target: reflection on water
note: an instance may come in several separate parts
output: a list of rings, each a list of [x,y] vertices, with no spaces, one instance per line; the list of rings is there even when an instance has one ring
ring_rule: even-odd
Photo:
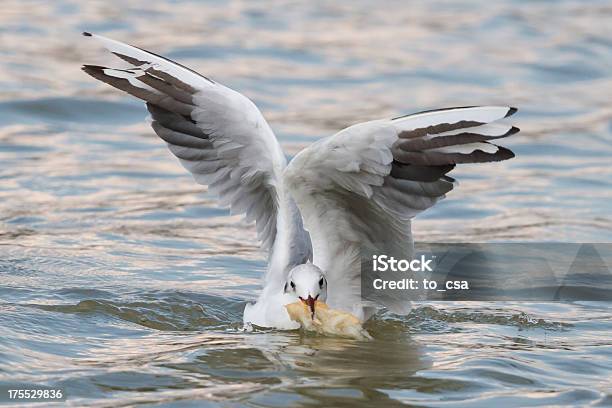
[[[0,15],[0,327],[0,385],[23,381],[65,387],[73,406],[209,401],[211,406],[320,406],[401,405],[444,406],[611,405],[612,316],[608,303],[432,303],[419,305],[405,318],[383,313],[367,324],[375,341],[363,342],[268,330],[240,331],[244,302],[255,297],[265,262],[256,246],[254,230],[222,208],[181,169],[144,121],[144,106],[88,78],[78,70],[82,62],[109,64],[114,60],[79,37],[81,30],[99,32],[175,58],[251,97],[260,107],[291,156],[309,142],[356,122],[435,107],[480,104],[514,104],[521,108],[515,119],[523,131],[507,142],[518,155],[511,161],[483,166],[463,166],[453,172],[462,185],[414,223],[416,239],[427,242],[524,241],[611,242],[612,185],[611,26],[612,7],[604,2],[470,2],[459,4],[438,1],[407,5],[400,2],[339,4],[275,2],[172,2],[167,4],[133,0],[118,3],[61,1],[49,2],[7,0]]]

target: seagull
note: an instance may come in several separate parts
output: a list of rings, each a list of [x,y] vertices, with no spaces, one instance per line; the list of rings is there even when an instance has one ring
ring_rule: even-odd
[[[458,184],[448,173],[458,164],[502,161],[514,157],[513,151],[490,142],[517,133],[519,129],[501,120],[516,113],[517,108],[502,106],[472,106],[438,109],[355,124],[308,146],[288,162],[272,130],[254,103],[243,95],[178,63],[148,51],[85,31],[84,36],[97,42],[130,65],[124,69],[84,64],[82,68],[89,75],[145,102],[152,128],[199,184],[206,185],[233,214],[244,214],[247,221],[255,223],[260,246],[267,255],[268,265],[263,277],[263,288],[256,302],[245,305],[244,324],[288,330],[298,328],[299,324],[291,320],[284,306],[301,300],[314,313],[317,301],[325,302],[332,308],[348,312],[365,322],[382,306],[398,313],[409,311],[407,302],[396,301],[383,305],[373,305],[361,300],[361,248],[372,248],[381,254],[394,253],[408,260],[413,253],[411,221],[417,214],[431,207]]]

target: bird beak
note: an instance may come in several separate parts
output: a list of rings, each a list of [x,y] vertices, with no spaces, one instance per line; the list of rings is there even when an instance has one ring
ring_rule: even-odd
[[[300,298],[300,300],[304,303],[310,308],[311,312],[311,317],[314,318],[315,310],[315,305],[316,299],[309,295],[307,299]]]

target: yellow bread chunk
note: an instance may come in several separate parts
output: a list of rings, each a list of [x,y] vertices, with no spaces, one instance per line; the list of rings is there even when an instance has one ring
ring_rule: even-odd
[[[299,323],[306,330],[313,331],[327,335],[334,335],[363,340],[368,339],[372,338],[362,326],[360,320],[352,314],[343,311],[331,309],[324,302],[316,301],[314,319],[311,315],[311,311],[305,303],[300,301],[284,305],[291,319]]]

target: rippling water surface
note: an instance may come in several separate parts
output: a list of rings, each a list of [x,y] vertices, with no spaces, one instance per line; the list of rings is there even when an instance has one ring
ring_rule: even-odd
[[[38,1],[3,1],[0,22],[0,386],[17,382],[64,387],[73,406],[116,406],[158,403],[181,406],[206,399],[208,406],[375,406],[386,405],[455,406],[612,405],[612,310],[609,303],[420,303],[407,318],[382,313],[367,325],[375,341],[365,342],[273,331],[240,332],[243,303],[256,297],[265,260],[256,247],[254,230],[224,209],[186,174],[146,124],[143,104],[92,80],[78,69],[83,62],[109,63],[111,59],[78,35],[83,29],[104,34],[171,57],[248,95],[260,106],[290,156],[314,140],[356,122],[436,107],[479,104],[513,104],[521,109],[514,119],[523,131],[506,142],[518,156],[509,162],[457,168],[460,187],[414,223],[416,238],[423,241],[531,241],[612,242],[612,6],[607,2],[421,2],[350,2],[343,6],[312,2],[157,3],[141,0],[114,2]]]

